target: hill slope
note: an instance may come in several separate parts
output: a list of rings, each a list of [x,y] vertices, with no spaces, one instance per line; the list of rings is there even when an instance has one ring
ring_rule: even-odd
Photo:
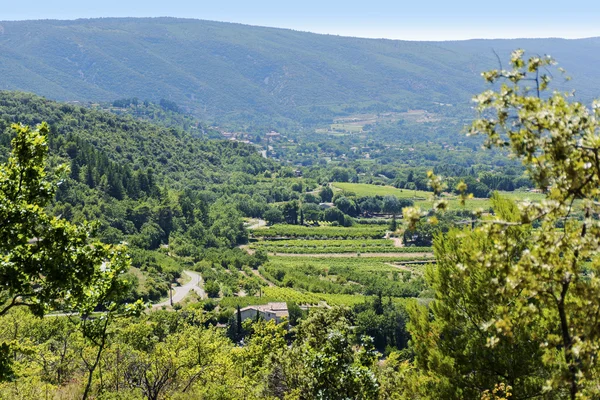
[[[220,121],[265,121],[289,119],[306,123],[315,122],[349,105],[363,107],[424,107],[434,101],[449,103],[466,103],[482,86],[479,74],[481,70],[498,65],[492,49],[497,49],[502,59],[509,50],[519,47],[556,56],[576,79],[572,85],[587,99],[596,96],[600,81],[600,74],[592,68],[600,59],[600,39],[570,40],[511,40],[448,42],[415,42],[351,38],[216,22],[169,18],[135,19],[124,18],[65,21],[0,22],[0,89],[29,91],[59,100],[102,101],[134,96],[155,101],[164,98],[174,101],[197,116]]]

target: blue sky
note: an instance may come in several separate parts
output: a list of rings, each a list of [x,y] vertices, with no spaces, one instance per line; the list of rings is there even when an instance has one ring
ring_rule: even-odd
[[[521,0],[488,1],[416,0],[364,0],[360,1],[316,0],[291,1],[287,0],[160,0],[2,0],[0,8],[0,20],[47,19],[68,19],[102,17],[146,17],[169,16],[235,22],[349,36],[417,40],[447,40],[479,38],[552,37],[574,38],[600,36],[600,1],[573,1],[563,3],[569,6],[557,6],[555,1]]]

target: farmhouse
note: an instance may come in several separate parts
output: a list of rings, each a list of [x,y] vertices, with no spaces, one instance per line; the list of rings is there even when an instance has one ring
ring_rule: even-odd
[[[283,302],[281,303],[269,303],[265,305],[248,306],[240,309],[241,317],[242,321],[243,321],[249,318],[256,318],[258,312],[259,317],[267,321],[274,319],[277,323],[281,322],[282,318],[287,318],[289,314],[288,313],[287,303]]]

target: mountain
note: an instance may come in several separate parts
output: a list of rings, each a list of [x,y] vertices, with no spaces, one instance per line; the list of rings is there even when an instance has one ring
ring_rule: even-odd
[[[418,42],[353,38],[201,20],[166,18],[104,18],[67,21],[45,20],[38,21],[0,22],[0,89],[27,91],[62,101],[106,101],[134,97],[158,102],[162,99],[174,102],[184,110],[209,121],[258,124],[276,121],[293,121],[305,124],[318,123],[336,114],[352,111],[379,111],[389,109],[425,108],[433,102],[468,104],[470,97],[484,87],[479,75],[481,71],[498,65],[494,49],[504,61],[508,52],[520,47],[542,54],[548,53],[558,59],[574,78],[571,85],[585,101],[597,96],[600,85],[600,73],[594,68],[600,60],[600,39],[565,40],[561,39],[479,40],[452,42]]]

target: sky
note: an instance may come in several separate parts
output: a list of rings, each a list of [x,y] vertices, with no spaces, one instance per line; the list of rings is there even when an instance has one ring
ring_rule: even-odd
[[[600,36],[600,1],[588,1],[572,0],[557,7],[558,2],[531,0],[525,1],[505,0],[501,1],[481,0],[477,1],[435,0],[364,0],[360,1],[348,0],[211,0],[22,0],[16,1],[0,0],[0,20],[67,19],[106,17],[151,17],[168,16],[232,22],[346,36],[411,40],[456,40],[478,38],[522,38],[545,37],[578,38]]]

